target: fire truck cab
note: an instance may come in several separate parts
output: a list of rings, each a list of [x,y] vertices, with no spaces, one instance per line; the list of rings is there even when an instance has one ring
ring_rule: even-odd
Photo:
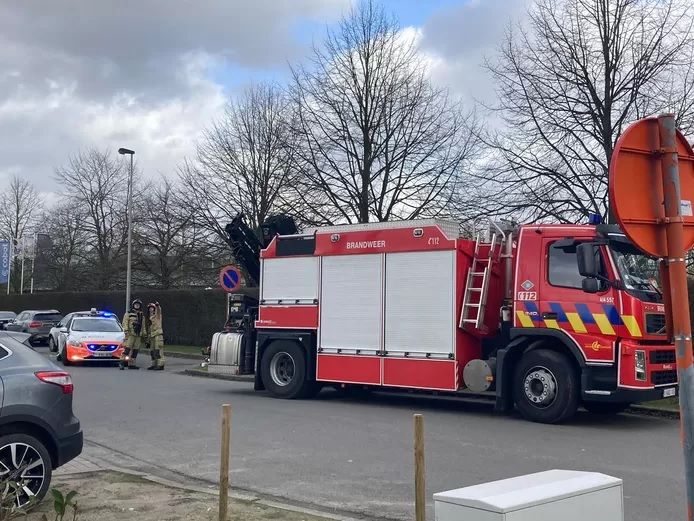
[[[423,220],[324,227],[288,235],[275,235],[260,253],[258,308],[248,306],[233,333],[238,354],[223,358],[236,364],[235,372],[255,372],[255,388],[283,398],[308,398],[324,385],[408,389],[488,396],[495,400],[497,410],[508,411],[515,406],[523,417],[533,421],[555,424],[569,419],[581,404],[592,411],[615,412],[633,403],[675,395],[678,389],[674,347],[666,333],[666,313],[657,284],[658,261],[639,252],[616,227],[604,225],[529,225],[504,229],[495,226],[475,239],[462,238],[459,223],[439,220]]]

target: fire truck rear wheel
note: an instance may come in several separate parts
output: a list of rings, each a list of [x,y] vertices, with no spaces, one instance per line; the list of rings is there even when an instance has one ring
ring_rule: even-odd
[[[578,407],[580,395],[579,379],[568,357],[561,353],[544,349],[537,349],[525,353],[517,364],[514,379],[514,397],[518,410],[525,419],[535,422],[553,424],[560,423],[567,420],[574,415]]]
[[[264,385],[270,394],[276,397],[292,399],[309,397],[314,393],[315,383],[307,379],[306,356],[304,350],[296,343],[289,341],[277,341],[270,344],[264,352],[261,361],[261,374]]]

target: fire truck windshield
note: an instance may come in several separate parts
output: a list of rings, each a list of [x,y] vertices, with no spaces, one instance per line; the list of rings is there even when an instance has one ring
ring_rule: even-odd
[[[652,302],[662,302],[662,295],[660,290],[658,260],[643,253],[627,241],[610,241],[610,249],[621,279],[623,287],[627,292],[642,300]]]

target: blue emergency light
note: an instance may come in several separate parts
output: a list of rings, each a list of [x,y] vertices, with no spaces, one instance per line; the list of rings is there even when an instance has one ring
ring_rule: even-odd
[[[602,223],[602,219],[601,215],[597,214],[589,214],[588,221],[589,225],[598,225]]]

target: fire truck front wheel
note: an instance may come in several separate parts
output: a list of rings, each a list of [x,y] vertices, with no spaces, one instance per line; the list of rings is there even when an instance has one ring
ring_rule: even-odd
[[[516,367],[514,382],[514,398],[518,409],[522,416],[528,420],[541,423],[556,424],[567,420],[574,415],[578,407],[580,395],[580,384],[578,376],[567,356],[559,352],[545,349],[537,349],[525,353],[519,361]]]
[[[307,377],[307,368],[305,351],[296,343],[289,341],[277,341],[272,343],[265,349],[261,361],[261,374],[264,385],[270,394],[276,397],[291,399],[309,397],[315,388],[315,382],[310,381]]]

